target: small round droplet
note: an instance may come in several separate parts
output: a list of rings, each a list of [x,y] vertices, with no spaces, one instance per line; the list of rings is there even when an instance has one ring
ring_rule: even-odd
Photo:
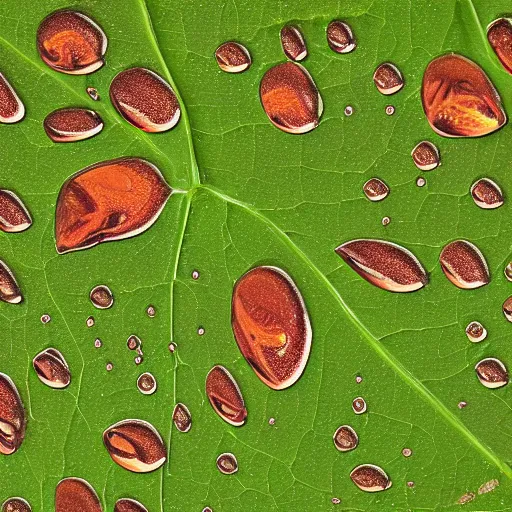
[[[135,350],[140,347],[142,343],[139,337],[135,335],[130,335],[127,340],[127,346],[129,350]]]
[[[352,115],[354,111],[353,107],[349,105],[347,105],[344,110],[344,114],[348,117]]]
[[[504,364],[499,359],[493,358],[486,358],[477,363],[475,367],[478,379],[486,387],[492,389],[503,387],[508,384],[509,380],[508,370]]]
[[[50,322],[51,320],[51,316],[48,314],[43,314],[40,319],[40,321],[44,324],[46,324]]]
[[[156,392],[157,387],[157,383],[155,377],[151,373],[147,372],[140,375],[137,380],[137,386],[140,392],[146,395],[150,395]]]
[[[286,57],[294,61],[302,61],[307,55],[307,50],[303,35],[297,27],[292,25],[285,25],[280,32],[281,44]]]
[[[511,282],[512,282],[512,262],[509,262],[505,268],[504,270],[504,274],[507,280]]]
[[[332,504],[337,505],[341,503],[341,500],[339,498],[335,497],[334,496],[331,500]]]
[[[471,195],[476,205],[483,209],[496,209],[503,205],[504,201],[503,194],[499,186],[491,180],[487,178],[482,178],[473,184],[470,190]]]
[[[100,116],[95,112],[91,110],[80,108],[63,108],[54,111],[47,115],[43,122],[43,126],[48,137],[55,143],[66,143],[79,141],[88,139],[100,133],[104,125]]]
[[[412,151],[411,155],[415,164],[417,168],[423,171],[430,171],[438,167],[440,162],[440,156],[438,148],[432,143],[428,141],[422,141],[415,146]]]
[[[91,99],[95,101],[99,101],[100,100],[100,96],[96,88],[92,87],[87,87],[86,90],[87,94],[89,95]]]
[[[233,41],[228,41],[219,46],[215,52],[215,56],[220,69],[228,73],[240,73],[247,70],[251,65],[251,57],[249,52],[245,46]]]
[[[209,507],[208,506],[204,508],[202,512],[213,512],[213,510]]]
[[[358,383],[358,384],[362,382],[363,380],[362,376],[357,375],[355,379],[356,383]]]
[[[91,290],[90,295],[90,299],[92,303],[96,308],[101,309],[106,309],[110,308],[113,304],[114,300],[113,295],[111,291],[108,286],[102,285],[98,285]]]
[[[352,51],[356,48],[356,42],[351,27],[345,22],[338,20],[333,20],[328,24],[326,32],[327,40],[330,48],[337,53],[348,53]]]
[[[197,329],[197,333],[199,336],[203,336],[205,333],[205,329],[202,327],[200,327]]]
[[[388,62],[386,62],[378,66],[374,73],[373,80],[379,92],[385,95],[392,95],[402,89],[404,82],[402,75],[398,68],[394,65]]]
[[[358,397],[353,400],[352,405],[353,410],[357,415],[365,413],[367,409],[367,405],[363,397]]]
[[[86,326],[89,327],[89,328],[94,326],[95,325],[95,321],[94,317],[90,316],[86,319]]]
[[[356,448],[359,443],[359,439],[357,434],[351,426],[347,425],[341,425],[335,432],[333,436],[333,441],[335,446],[339,451],[344,452],[350,451]]]
[[[217,467],[221,473],[226,474],[232,474],[238,471],[238,463],[236,457],[231,453],[222,453],[217,459],[216,463]]]
[[[487,29],[487,38],[492,48],[498,57],[505,70],[512,74],[512,48],[510,42],[512,39],[512,19],[503,17],[492,22]]]
[[[468,338],[471,342],[476,343],[483,341],[487,336],[487,331],[483,325],[480,322],[474,321],[469,323],[465,331]]]
[[[10,498],[3,503],[1,509],[2,512],[32,512],[32,509],[29,503],[25,499],[18,497]]]
[[[192,420],[190,412],[188,408],[185,404],[181,403],[177,403],[174,409],[173,414],[173,420],[174,424],[179,431],[185,433],[190,431],[192,424]]]
[[[275,419],[276,418],[273,417],[269,418],[268,423],[268,424],[272,426],[273,425],[275,424]]]
[[[510,322],[512,322],[512,296],[508,298],[507,298],[503,304],[502,308],[505,318]]]
[[[61,352],[53,348],[48,348],[36,355],[33,360],[33,367],[39,379],[48,386],[55,389],[62,389],[67,387],[71,381],[71,375],[68,364]]]
[[[377,492],[385,490],[391,487],[392,483],[388,476],[383,469],[378,466],[371,464],[365,464],[355,467],[350,474],[350,477],[356,486],[360,489],[366,492]]]
[[[467,402],[463,401],[460,401],[458,404],[458,408],[461,409],[465,408],[467,406]]]
[[[395,107],[392,105],[387,105],[385,108],[385,113],[389,116],[393,115],[395,112]]]
[[[109,363],[106,364],[106,370],[109,372],[113,370],[113,364],[109,362]]]
[[[442,269],[448,279],[457,287],[463,289],[474,289],[487,285],[490,281],[490,276],[487,263],[482,253],[475,245],[468,241],[464,240],[455,240],[444,247],[439,258]]]
[[[142,364],[143,360],[143,357],[141,356],[137,356],[134,358],[134,362],[137,366],[141,364]]]
[[[426,184],[426,179],[422,177],[418,177],[416,181],[416,185],[419,187],[424,187]]]
[[[391,220],[391,218],[387,216],[386,216],[382,218],[382,222],[381,220],[383,226],[386,226],[390,224]]]
[[[370,201],[375,202],[380,201],[386,198],[389,194],[390,190],[388,186],[385,182],[378,178],[372,178],[366,182],[363,186],[363,191],[366,196]]]
[[[146,314],[147,312],[148,317],[153,318],[156,316],[156,310],[154,306],[153,305],[149,305],[146,309]]]
[[[192,273],[192,279],[196,280],[199,279],[200,275],[200,273],[196,270],[195,269]]]
[[[176,351],[177,347],[177,345],[173,342],[171,342],[168,347],[169,351],[172,353],[174,353]]]
[[[101,340],[102,339],[97,338],[96,340],[95,338],[94,346],[97,348],[101,348],[103,344]]]
[[[412,450],[409,448],[403,448],[402,453],[403,456],[407,458],[411,456],[412,454]]]
[[[409,481],[408,480],[407,485],[409,488],[413,488],[415,486],[415,482],[413,481]]]

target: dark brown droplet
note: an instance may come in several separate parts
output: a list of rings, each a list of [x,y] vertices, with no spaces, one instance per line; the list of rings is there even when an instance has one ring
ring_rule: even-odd
[[[428,283],[428,275],[416,257],[408,250],[396,244],[382,240],[360,239],[347,242],[339,246],[335,251],[352,268],[362,277],[377,287],[394,292],[410,292],[420,289]]]
[[[180,105],[173,89],[166,81],[154,72],[144,68],[132,68],[121,72],[113,80],[110,87],[110,97],[114,106],[123,117],[133,125],[147,132],[164,132],[170,130],[178,123],[181,113]]]
[[[294,61],[302,61],[307,55],[307,48],[301,31],[295,25],[285,25],[280,32],[281,44],[286,57]]]
[[[150,423],[140,420],[134,420],[130,419],[119,422],[113,425],[106,430],[103,435],[103,440],[106,448],[113,461],[122,467],[130,471],[138,473],[145,473],[153,471],[157,469],[163,465],[166,459],[166,449],[163,441],[159,433]]]
[[[143,394],[148,395],[154,394],[157,388],[157,383],[155,377],[151,373],[147,372],[140,375],[137,380],[137,387],[139,391]]]
[[[56,487],[55,500],[55,512],[103,512],[98,496],[92,486],[86,480],[71,477],[61,480]]]
[[[512,20],[509,18],[499,18],[490,24],[487,29],[487,37],[490,44],[505,69],[512,75]]]
[[[89,74],[103,66],[104,62],[103,58],[107,48],[107,39],[103,31],[93,20],[81,13],[69,10],[61,10],[48,15],[41,23],[37,32],[37,47],[42,60],[54,70],[69,74]]]
[[[25,109],[24,105],[18,96],[16,92],[4,75],[0,72],[0,123],[10,124],[15,123],[23,119],[25,115]]]
[[[378,178],[372,178],[363,185],[363,191],[368,199],[373,202],[380,201],[384,199],[388,196],[390,190],[387,184]]]
[[[48,386],[55,389],[60,389],[65,388],[71,383],[71,374],[67,363],[63,355],[57,350],[53,348],[48,348],[36,355],[33,360],[33,366],[39,379]]]
[[[103,122],[99,115],[94,111],[81,108],[64,108],[53,111],[45,119],[43,125],[48,136],[53,142],[60,143],[79,141],[90,138],[99,133],[103,128]]]
[[[334,434],[333,439],[335,447],[341,452],[345,452],[350,451],[354,449],[358,446],[359,440],[358,435],[352,427],[348,425],[343,425],[338,428]]]
[[[13,497],[5,501],[2,505],[2,512],[32,512],[32,509],[29,503],[25,499],[18,497]]]
[[[249,52],[245,46],[233,41],[228,41],[219,46],[215,52],[215,56],[220,69],[229,73],[239,73],[248,69],[251,65],[251,57]]]
[[[512,296],[508,298],[507,298],[503,304],[502,308],[505,318],[510,322],[512,322]]]
[[[177,403],[174,409],[173,414],[173,421],[176,427],[179,431],[184,433],[188,432],[191,428],[192,424],[192,420],[190,412],[186,405],[182,403]]]
[[[157,168],[150,163],[139,158],[130,157],[102,162],[86,168],[70,177],[62,187],[57,201],[55,231],[57,251],[60,253],[87,248],[106,241],[123,239],[134,236],[145,231],[156,221],[172,191]]]
[[[441,136],[450,137],[478,137],[492,132],[503,126],[507,120],[499,95],[490,80],[481,68],[471,60],[456,54],[447,54],[431,61],[425,70],[422,86],[422,103],[427,118],[433,130]]]
[[[487,336],[487,331],[483,325],[480,322],[474,321],[469,323],[465,331],[468,338],[471,342],[476,343],[483,341]]]
[[[9,455],[17,451],[25,438],[26,420],[25,410],[18,391],[15,384],[7,375],[0,373],[0,453]]]
[[[475,204],[481,208],[486,209],[494,209],[503,205],[504,201],[502,192],[499,186],[491,180],[487,178],[482,178],[473,184],[470,191]]]
[[[148,512],[145,506],[144,506],[139,502],[132,499],[123,498],[118,500],[115,505],[114,512]]]
[[[90,295],[90,299],[92,303],[96,308],[101,309],[106,309],[110,308],[113,304],[114,300],[113,295],[109,287],[105,285],[98,285],[91,290]]]
[[[376,492],[385,490],[391,487],[392,483],[388,476],[383,469],[378,466],[371,464],[362,464],[351,471],[350,476],[355,485],[365,492]]]
[[[26,207],[19,197],[11,191],[3,189],[0,189],[0,230],[7,232],[21,232],[29,228],[32,224],[32,219]]]
[[[21,303],[23,299],[20,289],[14,275],[7,265],[2,261],[0,259],[0,300],[7,303],[16,304]]]
[[[131,350],[135,350],[140,347],[142,343],[139,337],[135,335],[130,335],[127,340],[127,347]]]
[[[425,171],[430,171],[438,167],[440,162],[440,157],[438,148],[432,143],[428,141],[422,141],[415,146],[411,153],[411,155],[415,164],[420,170]]]
[[[375,71],[373,77],[374,82],[379,92],[385,95],[392,95],[402,89],[404,82],[402,75],[398,68],[394,65],[388,62],[379,65]]]
[[[338,20],[334,20],[329,23],[326,32],[328,43],[331,49],[337,53],[348,53],[352,51],[356,48],[356,42],[350,26],[345,22]]]
[[[247,416],[247,411],[244,400],[238,385],[227,369],[220,365],[216,365],[211,369],[206,378],[206,393],[213,408],[218,415],[224,420],[234,426],[241,426],[245,424]]]
[[[216,463],[217,467],[221,473],[226,474],[232,474],[238,471],[238,463],[236,457],[231,453],[222,453],[217,459]]]
[[[495,358],[486,358],[476,364],[475,369],[478,379],[485,387],[493,389],[502,387],[508,384],[509,380],[509,375],[506,366],[499,360]]]
[[[323,110],[323,103],[319,92],[311,76],[305,68],[298,64],[291,62],[285,62],[277,65],[267,70],[260,83],[260,98],[265,112],[272,123],[278,128],[288,133],[297,134],[302,134],[310,131],[317,127]]]
[[[487,284],[491,281],[487,263],[483,255],[475,245],[465,240],[456,240],[448,244],[442,251],[440,255],[440,260],[441,266],[446,276],[453,284],[462,289],[471,289],[478,288]]]
[[[312,332],[308,314],[300,292],[291,278],[283,271],[275,267],[261,266],[252,269],[241,277],[235,285],[232,298],[232,326],[236,341],[242,354],[262,381],[270,387],[277,390],[288,388],[300,378],[308,361],[311,346]]]
[[[353,410],[357,415],[365,413],[367,409],[367,405],[366,402],[363,397],[357,397],[353,400],[352,405]]]

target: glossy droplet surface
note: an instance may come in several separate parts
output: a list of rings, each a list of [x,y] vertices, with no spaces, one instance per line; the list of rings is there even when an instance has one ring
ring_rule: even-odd
[[[302,134],[310,131],[317,127],[323,110],[323,103],[319,92],[312,78],[305,68],[298,64],[291,62],[286,62],[270,68],[264,75],[260,84],[260,99],[265,112],[272,123],[278,128],[288,133],[297,134]]]
[[[192,424],[192,420],[190,412],[186,405],[182,403],[177,403],[174,409],[173,414],[173,420],[174,424],[179,431],[184,433],[188,432],[191,428]]]
[[[402,75],[398,68],[393,63],[386,62],[379,65],[375,71],[373,77],[374,82],[379,92],[385,95],[392,95],[402,89],[404,82]]]
[[[307,55],[307,48],[302,33],[296,26],[290,25],[285,25],[280,32],[281,43],[283,51],[287,58],[294,61],[302,61]]]
[[[150,423],[140,420],[130,420],[132,419],[119,422],[113,425],[106,430],[103,435],[104,444],[112,460],[122,467],[130,471],[138,473],[145,473],[153,471],[162,466],[166,459],[166,449],[163,441],[159,433]]]
[[[356,486],[360,489],[366,492],[375,492],[382,491],[391,487],[392,483],[388,476],[383,469],[378,466],[371,464],[365,464],[355,467],[350,474],[350,477]]]
[[[101,309],[106,309],[110,308],[113,304],[114,300],[113,295],[109,287],[105,285],[98,285],[91,290],[90,295],[90,299],[92,303],[96,308]]]
[[[21,303],[23,299],[20,289],[14,275],[7,265],[0,259],[0,300],[7,303],[16,304]]]
[[[147,372],[140,375],[137,380],[137,387],[140,392],[146,395],[150,395],[156,392],[157,387],[157,383],[155,377],[151,373]]]
[[[43,123],[44,128],[49,138],[56,143],[73,142],[90,138],[99,133],[103,128],[103,122],[99,115],[94,111],[81,108],[63,108],[54,111],[47,116]]]
[[[339,451],[343,452],[350,451],[354,449],[358,446],[359,440],[358,435],[352,427],[348,425],[341,425],[336,431],[333,436],[334,445]]]
[[[223,453],[217,458],[216,463],[217,467],[221,473],[226,474],[232,474],[238,471],[238,463],[236,457],[231,453]]]
[[[490,44],[505,69],[512,75],[512,20],[509,18],[499,18],[490,24],[487,29],[487,37]]]
[[[493,358],[486,358],[476,364],[475,369],[479,381],[486,387],[492,389],[503,387],[509,383],[509,375],[506,367],[499,359]]]
[[[11,233],[16,232],[21,232],[29,228],[32,224],[32,219],[26,207],[19,197],[11,191],[3,189],[0,189],[0,230]]]
[[[329,23],[326,32],[327,40],[330,48],[337,53],[348,53],[352,51],[356,48],[356,42],[351,27],[346,23],[339,20],[334,20]]]
[[[10,124],[15,123],[23,119],[25,115],[25,109],[24,105],[18,96],[15,90],[4,75],[0,72],[0,123]]]
[[[93,327],[95,325],[95,321],[94,317],[90,316],[86,319],[86,326],[89,328]]]
[[[512,262],[509,262],[505,268],[504,270],[504,274],[507,280],[511,282],[512,282]]]
[[[261,380],[273,389],[280,390],[291,386],[301,377],[308,360],[311,346],[312,332],[308,314],[300,292],[290,277],[283,271],[275,267],[262,266],[250,270],[239,279],[235,285],[232,298],[232,326],[235,338],[241,352]]]
[[[478,288],[487,284],[491,281],[487,263],[483,255],[475,245],[465,240],[456,240],[445,246],[440,255],[440,262],[443,270],[448,279],[455,285],[462,289],[471,289]]]
[[[499,95],[490,80],[481,68],[471,60],[456,54],[447,54],[432,60],[427,67],[423,76],[422,91],[422,103],[427,118],[433,130],[443,137],[478,137],[492,132],[503,126],[506,121],[506,115],[503,109]]]
[[[132,499],[124,498],[118,500],[115,505],[114,512],[148,512],[146,508],[139,502]]]
[[[239,73],[248,69],[251,65],[251,57],[249,52],[245,46],[233,41],[229,41],[220,45],[215,52],[215,57],[220,68],[222,70],[229,73]]]
[[[366,402],[363,397],[357,397],[353,400],[352,404],[352,408],[355,414],[361,414],[365,413],[367,409],[367,405]]]
[[[32,509],[29,503],[25,499],[17,497],[7,499],[2,505],[2,512],[32,512]]]
[[[220,365],[216,365],[211,369],[206,378],[206,393],[213,408],[218,415],[224,420],[234,426],[240,426],[244,425],[247,417],[247,411],[244,400],[238,385],[227,369]]]
[[[390,190],[387,184],[378,178],[372,178],[363,185],[363,191],[367,198],[371,201],[375,202],[380,201],[384,199],[388,196]]]
[[[339,246],[335,251],[352,268],[362,277],[379,288],[394,292],[410,292],[420,289],[428,283],[428,276],[421,264],[411,252],[396,244],[382,240],[360,239],[347,242]]]
[[[402,451],[402,455],[407,458],[411,456],[412,454],[412,450],[409,448],[403,448]]]
[[[499,186],[493,181],[487,178],[482,178],[473,184],[470,191],[475,204],[481,208],[486,209],[494,209],[503,205],[504,201],[503,194]]]
[[[432,143],[428,141],[422,141],[415,146],[412,150],[411,155],[415,164],[417,168],[423,171],[430,171],[438,167],[440,162],[440,157],[438,148]]]
[[[140,347],[142,343],[139,337],[135,335],[130,335],[127,340],[127,347],[131,350],[135,350]]]
[[[71,374],[67,363],[63,355],[57,350],[53,348],[48,348],[36,355],[33,360],[33,367],[39,379],[48,386],[55,389],[61,389],[67,387],[71,381]]]
[[[81,13],[69,10],[61,10],[48,15],[41,23],[37,32],[37,47],[42,60],[55,71],[71,74],[89,74],[103,66],[104,62],[103,58],[107,48],[107,39],[103,31],[92,19]]]
[[[55,500],[55,512],[103,512],[98,496],[95,491],[89,483],[83,479],[71,477],[61,480],[56,487]]]
[[[62,186],[57,202],[55,231],[57,251],[60,253],[87,248],[106,241],[123,239],[134,236],[145,231],[156,221],[172,191],[157,168],[148,162],[139,158],[123,158],[98,163],[86,168],[72,176]]]
[[[502,308],[505,318],[510,322],[512,322],[512,296],[508,298],[507,298],[503,304]]]
[[[180,105],[173,89],[166,81],[154,72],[144,68],[132,68],[121,72],[114,78],[110,86],[110,97],[114,106],[123,117],[133,125],[147,132],[164,132],[170,130],[178,123],[181,113]]]
[[[86,90],[87,93],[91,99],[95,101],[99,101],[100,100],[100,96],[96,88],[92,87],[87,87]]]
[[[487,331],[481,323],[476,321],[472,321],[474,322],[469,323],[465,331],[468,338],[471,342],[476,343],[483,341],[487,336]]]

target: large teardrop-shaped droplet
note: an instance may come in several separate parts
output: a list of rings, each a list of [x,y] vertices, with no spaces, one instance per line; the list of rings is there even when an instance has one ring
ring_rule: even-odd
[[[1,512],[32,512],[32,509],[29,503],[25,499],[18,497],[10,498],[3,503],[1,507]]]
[[[493,358],[486,358],[476,363],[475,370],[478,378],[482,385],[491,389],[501,388],[509,383],[509,375],[506,367],[499,359]]]
[[[146,508],[139,502],[132,499],[124,498],[117,500],[115,505],[114,512],[148,512]]]
[[[294,61],[302,61],[307,55],[307,50],[303,35],[297,27],[293,25],[284,25],[280,32],[281,44],[286,57]]]
[[[59,482],[56,488],[55,499],[55,512],[102,512],[102,507],[97,494],[91,485],[85,480],[78,478],[71,477],[63,479]]]
[[[9,82],[1,72],[0,74],[0,123],[10,124],[15,123],[23,119],[25,115],[25,109],[24,105],[18,96],[16,92]]]
[[[21,232],[29,228],[32,224],[32,219],[26,207],[19,197],[11,191],[3,189],[0,189],[0,230],[7,232]]]
[[[190,412],[188,408],[185,404],[181,403],[177,403],[173,411],[173,420],[174,424],[179,431],[185,433],[190,431],[192,424],[192,420]]]
[[[487,38],[492,48],[498,57],[505,70],[512,74],[512,19],[508,18],[499,18],[490,24],[487,29]]]
[[[15,304],[21,303],[23,301],[23,297],[20,289],[14,275],[7,265],[2,261],[0,259],[0,301]]]
[[[67,387],[71,381],[71,374],[67,363],[63,355],[57,350],[53,348],[48,348],[36,355],[33,360],[33,366],[39,379],[48,386],[55,389],[62,389]]]
[[[283,271],[275,267],[264,266],[251,269],[238,280],[234,287],[232,299],[232,326],[235,338],[242,354],[262,381],[273,389],[285,389],[294,384],[301,376],[308,360],[310,351],[312,334],[308,313],[300,292],[290,277]]]
[[[54,111],[45,118],[43,125],[48,137],[54,142],[73,142],[88,139],[99,133],[103,128],[103,122],[99,115],[94,111],[81,108],[63,108]]]
[[[418,259],[408,250],[396,244],[387,241],[370,239],[359,239],[344,243],[335,249],[336,253],[352,268],[366,280],[380,288],[394,292],[410,292],[420,289],[428,283],[428,275]]]
[[[422,103],[427,118],[432,128],[440,135],[447,137],[478,137],[492,132],[503,126],[506,122],[507,118],[502,106],[500,97],[493,85],[483,70],[472,61],[458,54],[447,54],[432,60],[427,67],[423,76],[422,93]]]
[[[260,96],[263,108],[269,119],[275,126],[283,131],[294,134],[302,134],[310,131],[317,127],[323,110],[323,102],[315,83],[306,69],[301,65],[291,62],[286,62],[270,68],[264,75],[260,84]]]
[[[87,248],[106,241],[123,239],[134,236],[145,231],[156,221],[172,191],[157,168],[147,161],[133,157],[106,161],[90,166],[70,177],[62,187],[57,201],[55,231],[57,251],[60,253]]]
[[[0,373],[0,454],[9,455],[17,451],[24,439],[26,426],[26,416],[23,404],[17,388],[11,378],[5,374]]]
[[[385,490],[391,487],[392,483],[388,476],[383,469],[378,466],[371,464],[365,464],[355,467],[350,474],[350,477],[356,486],[360,489],[366,492],[377,492]]]

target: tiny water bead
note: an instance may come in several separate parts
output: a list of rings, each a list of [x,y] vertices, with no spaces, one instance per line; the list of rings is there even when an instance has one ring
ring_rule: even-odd
[[[382,94],[387,95],[391,95],[397,93],[404,85],[404,81],[401,73],[397,67],[394,64],[386,62],[379,65],[374,72],[373,79],[378,91]]]
[[[115,503],[114,512],[148,512],[145,506],[144,506],[139,502],[135,500],[126,498],[121,498]]]
[[[391,487],[392,483],[385,471],[378,466],[371,464],[364,464],[358,466],[351,471],[350,477],[356,486],[360,489],[366,492],[377,492],[385,490]]]
[[[236,457],[231,453],[223,453],[217,458],[216,463],[218,469],[221,473],[229,475],[238,472],[238,463]]]
[[[268,423],[268,424],[272,426],[274,425],[276,420],[274,419],[276,418],[273,417],[269,418]]]
[[[403,448],[402,451],[402,455],[407,458],[411,456],[412,454],[412,450],[409,448]]]
[[[507,280],[511,282],[512,282],[512,262],[509,262],[505,268],[504,270],[504,274]]]
[[[173,342],[171,342],[168,346],[169,351],[172,353],[174,353],[176,351],[177,347],[177,345]]]
[[[69,10],[60,10],[48,15],[40,24],[37,33],[37,48],[42,59],[53,70],[69,74],[90,74],[103,66],[107,45],[107,39],[105,33],[92,19],[81,13]]]
[[[284,25],[280,32],[281,43],[283,51],[287,58],[293,61],[302,61],[307,55],[307,48],[301,31],[295,25]]]
[[[421,177],[418,177],[416,181],[416,185],[419,187],[424,187],[426,185],[426,181],[425,178]]]
[[[137,356],[134,358],[134,362],[137,366],[143,363],[143,357],[141,356]]]
[[[15,90],[4,75],[0,72],[0,123],[11,124],[21,121],[25,115],[25,108],[23,103],[18,96]]]
[[[229,41],[220,45],[215,52],[215,57],[220,69],[228,73],[240,73],[247,70],[251,65],[251,57],[249,52],[245,46],[233,41]]]
[[[105,285],[98,285],[91,290],[90,295],[90,299],[92,303],[96,308],[101,309],[106,309],[110,308],[113,304],[114,300],[113,295],[109,287]]]
[[[23,301],[23,297],[20,289],[15,277],[13,273],[7,265],[0,259],[0,301],[13,304],[18,304]]]
[[[110,362],[109,361],[106,365],[106,369],[109,373],[110,372],[113,370],[113,364]]]
[[[493,358],[486,358],[476,364],[475,369],[479,381],[486,387],[492,389],[503,387],[509,383],[509,375],[506,367],[499,359]]]
[[[326,31],[327,41],[330,47],[334,52],[342,54],[352,52],[356,47],[356,41],[351,28],[348,24],[340,20],[333,20],[328,25]]]
[[[12,454],[18,450],[24,439],[27,419],[24,407],[20,395],[16,386],[10,377],[0,372],[0,453],[6,455]]]
[[[512,20],[509,18],[499,18],[490,24],[487,29],[487,38],[492,48],[498,57],[505,70],[512,74],[512,47],[511,43],[512,39]]]
[[[390,224],[391,220],[391,218],[387,216],[386,216],[384,217],[383,217],[381,222],[383,226],[386,226]]]
[[[388,186],[385,182],[378,178],[372,178],[365,182],[363,186],[363,191],[366,196],[370,201],[375,202],[380,201],[386,198],[389,194],[390,190]]]
[[[200,275],[199,271],[195,270],[191,273],[192,279],[197,280],[199,279]]]
[[[487,336],[487,331],[483,325],[480,322],[474,321],[469,323],[465,331],[468,338],[471,342],[476,343],[483,341]]]
[[[471,186],[470,193],[476,205],[484,209],[495,209],[503,205],[504,201],[503,194],[500,187],[493,181],[487,178],[482,178],[477,181]]]
[[[13,192],[9,190],[0,189],[0,230],[11,233],[16,233],[24,231],[32,225],[32,219],[26,207],[19,197]]]
[[[440,156],[438,148],[432,143],[428,141],[421,141],[414,147],[411,153],[412,158],[417,168],[423,171],[430,171],[438,167],[440,163]]]
[[[32,509],[29,503],[25,499],[18,497],[10,498],[3,503],[1,508],[1,512],[32,512]]]
[[[458,408],[462,410],[464,408],[467,406],[467,402],[463,401],[460,401],[458,404]]]
[[[385,108],[385,113],[389,116],[393,115],[395,112],[395,107],[392,105],[387,105]]]
[[[352,404],[352,408],[355,414],[359,415],[365,413],[367,409],[367,405],[365,400],[361,397],[357,397],[353,400]]]
[[[333,441],[335,446],[339,451],[344,452],[350,451],[356,448],[359,443],[359,439],[357,434],[351,426],[347,425],[341,425],[335,432],[333,436]]]
[[[69,477],[62,480],[58,483],[55,493],[55,512],[104,512],[97,494],[93,488],[87,481],[80,478]]]
[[[356,383],[358,384],[362,382],[363,380],[362,376],[357,375],[355,378]]]
[[[408,481],[407,483],[407,487],[412,488],[415,486],[415,482],[413,481]]]
[[[102,339],[96,338],[94,344],[95,348],[101,348],[103,344],[101,340]]]
[[[331,500],[331,503],[335,505],[337,505],[341,503],[341,500],[339,498],[335,497],[334,496]]]
[[[51,320],[51,316],[47,314],[43,314],[40,318],[41,323],[46,324],[50,322]]]
[[[86,319],[86,326],[89,328],[93,327],[95,325],[95,321],[94,317],[90,316]]]
[[[155,377],[151,373],[147,372],[140,375],[137,380],[137,388],[142,394],[149,395],[153,394],[157,389],[157,383]]]
[[[43,122],[43,126],[47,135],[53,142],[60,143],[65,143],[79,141],[91,138],[99,133],[103,128],[103,122],[100,116],[94,111],[81,108],[63,108],[54,111],[47,115]]]
[[[173,420],[174,424],[178,431],[185,433],[190,431],[192,424],[192,420],[190,412],[188,408],[185,404],[181,403],[177,403],[174,408],[173,413]]]
[[[95,101],[99,101],[100,100],[100,96],[96,88],[92,87],[87,87],[86,90],[87,94],[89,95],[91,99]]]
[[[197,333],[199,336],[203,336],[205,333],[205,329],[202,327],[200,327],[197,329]]]
[[[148,317],[153,318],[156,316],[156,310],[154,306],[153,305],[149,305],[146,309],[146,314],[147,312]]]
[[[348,117],[352,115],[354,111],[354,109],[351,105],[347,105],[344,110],[344,114]]]
[[[33,360],[33,366],[36,373],[41,382],[54,389],[62,389],[67,387],[71,381],[71,375],[68,364],[61,352],[53,348],[48,348],[36,355]]]
[[[507,298],[503,304],[502,308],[505,318],[510,322],[512,322],[512,296],[508,298]]]

